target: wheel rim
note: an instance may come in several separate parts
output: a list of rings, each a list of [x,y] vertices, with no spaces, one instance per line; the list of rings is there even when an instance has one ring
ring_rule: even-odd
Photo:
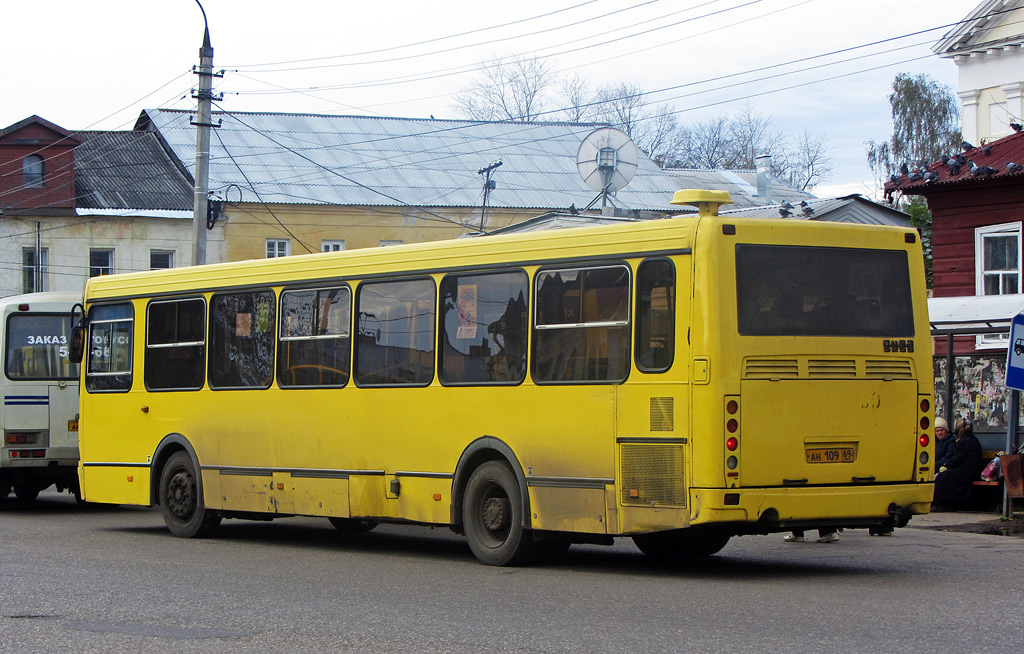
[[[171,514],[176,518],[182,521],[186,521],[191,518],[196,509],[195,481],[188,470],[178,469],[169,480],[167,488],[167,506]]]
[[[490,483],[481,488],[478,497],[478,511],[479,525],[477,533],[482,543],[489,547],[497,547],[503,544],[508,538],[512,523],[512,510],[511,503],[503,487],[495,483]]]

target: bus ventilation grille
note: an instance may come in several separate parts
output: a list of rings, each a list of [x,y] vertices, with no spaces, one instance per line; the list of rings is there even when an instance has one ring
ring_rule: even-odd
[[[745,377],[755,379],[768,379],[799,378],[799,367],[797,359],[751,359],[746,362]]]
[[[812,378],[857,378],[857,366],[855,360],[820,360],[812,359],[808,361],[808,376]]]
[[[650,400],[650,431],[674,431],[674,398],[670,397],[652,397]]]
[[[868,378],[909,379],[913,378],[911,362],[907,360],[866,360],[866,375]]]
[[[620,492],[623,505],[642,506],[686,506],[686,495],[684,465],[684,450],[682,444],[622,444],[621,449],[621,462],[622,470]]]

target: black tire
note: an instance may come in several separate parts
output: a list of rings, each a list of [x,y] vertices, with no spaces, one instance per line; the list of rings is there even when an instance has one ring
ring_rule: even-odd
[[[462,508],[463,526],[470,548],[477,559],[483,564],[497,566],[512,566],[526,563],[533,559],[537,551],[529,530],[524,528],[525,520],[521,490],[515,475],[507,464],[496,461],[490,461],[483,464],[472,473],[466,487]]]
[[[23,501],[34,501],[38,496],[41,489],[36,486],[17,484],[19,485],[14,485],[14,491],[18,500]]]
[[[169,530],[177,537],[190,538],[205,537],[211,535],[221,521],[220,516],[206,510],[203,500],[199,492],[194,466],[187,452],[177,452],[169,458],[161,473],[159,485],[159,498],[161,513]]]
[[[6,499],[8,496],[12,488],[12,484],[10,476],[7,472],[0,471],[0,500]]]
[[[348,534],[353,534],[369,532],[378,526],[377,522],[365,519],[351,518],[329,517],[329,521],[338,531]]]
[[[719,532],[696,529],[684,529],[633,536],[635,545],[646,555],[659,560],[684,562],[689,558],[707,557],[717,553],[728,543],[730,536]]]

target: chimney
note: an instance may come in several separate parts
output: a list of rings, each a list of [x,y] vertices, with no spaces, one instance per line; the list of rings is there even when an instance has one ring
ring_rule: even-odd
[[[771,180],[770,176],[772,155],[762,155],[755,158],[757,181],[757,196],[760,204],[765,205],[772,204],[771,193]]]

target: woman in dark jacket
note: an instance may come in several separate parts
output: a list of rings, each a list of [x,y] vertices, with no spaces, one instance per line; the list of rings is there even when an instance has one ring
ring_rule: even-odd
[[[970,497],[972,482],[980,478],[980,474],[984,466],[981,446],[969,421],[962,418],[956,421],[954,429],[955,440],[953,446],[953,452],[935,478],[935,490],[932,511],[941,511],[954,509]]]
[[[945,467],[955,451],[955,440],[948,431],[948,425],[944,418],[937,418],[934,427],[936,441],[935,450],[935,466],[936,474],[941,467]]]

